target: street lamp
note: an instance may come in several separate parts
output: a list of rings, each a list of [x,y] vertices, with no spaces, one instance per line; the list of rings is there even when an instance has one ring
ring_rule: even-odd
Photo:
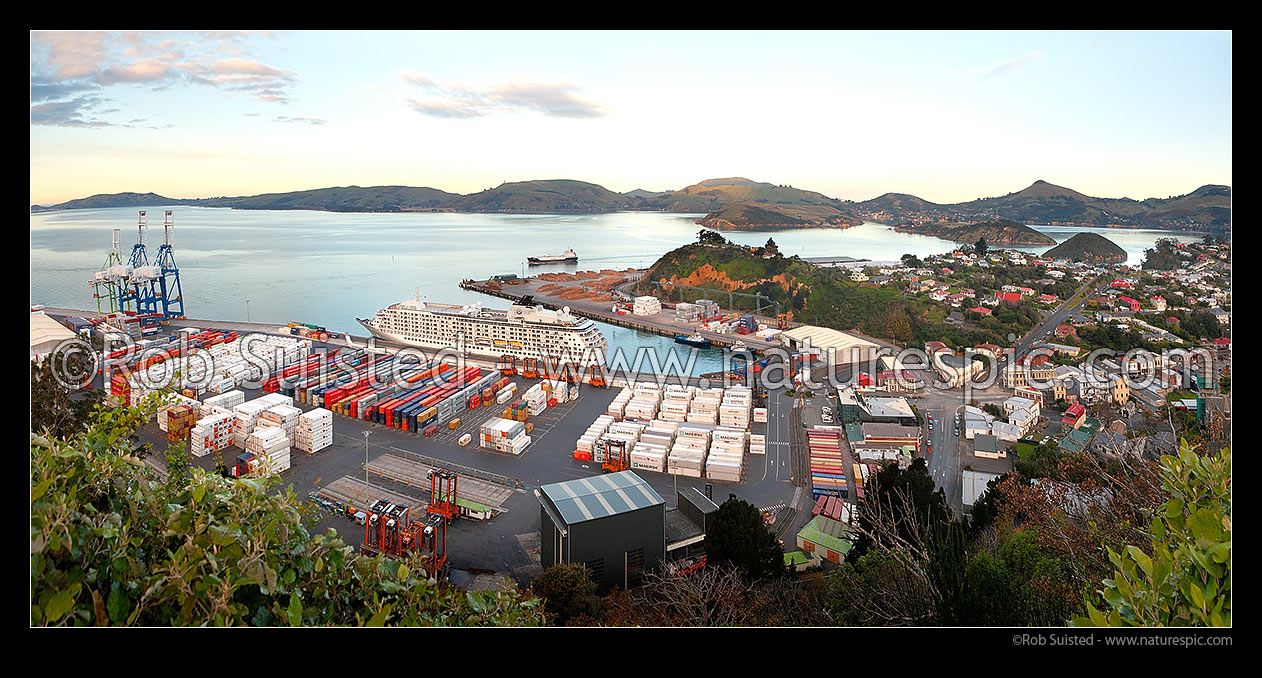
[[[369,454],[368,439],[371,431],[366,430],[362,431],[365,443],[365,495],[364,499],[365,509],[368,505],[369,487],[369,473],[368,469],[369,459]]]
[[[249,323],[249,304],[250,300],[246,298],[245,303],[246,303],[247,319],[247,323]]]

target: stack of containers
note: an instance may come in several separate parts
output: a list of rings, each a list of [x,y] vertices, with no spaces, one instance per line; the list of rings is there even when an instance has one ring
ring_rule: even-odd
[[[290,442],[283,430],[275,427],[262,427],[247,435],[245,442],[245,450],[255,455],[254,469],[263,475],[269,475],[290,469]]]
[[[670,448],[674,441],[675,430],[669,427],[665,422],[653,421],[642,432],[631,457],[631,468],[664,472]]]
[[[615,397],[610,404],[607,410],[607,414],[616,417],[620,418],[624,416],[626,406],[632,397],[633,393],[632,389],[628,387],[624,387]]]
[[[721,402],[720,396],[712,393],[708,389],[701,392],[691,401],[686,419],[687,423],[715,425],[718,421],[718,409]]]
[[[742,479],[744,468],[745,432],[739,431],[716,429],[713,434],[712,440],[706,460],[706,477],[711,479],[738,482]]]
[[[751,432],[749,451],[751,455],[765,455],[766,451],[764,434],[752,434]]]
[[[191,433],[196,423],[197,410],[192,405],[182,404],[170,408],[166,412],[166,429],[168,440],[172,442],[187,440]]]
[[[291,446],[294,441],[294,436],[302,410],[290,405],[281,404],[272,406],[260,413],[256,427],[273,427],[280,428],[285,434]]]
[[[677,322],[692,323],[701,321],[701,307],[696,304],[682,302],[675,305],[675,318]]]
[[[608,430],[596,444],[593,453],[593,462],[602,463],[606,461],[605,454],[605,441],[620,441],[624,443],[624,449],[628,455],[633,456],[638,447],[639,437],[644,428],[643,424],[632,422],[615,422],[610,425]]]
[[[278,393],[274,393],[237,405],[233,410],[236,420],[234,431],[234,445],[244,448],[247,437],[254,431],[261,414],[269,408],[276,405],[285,404],[292,405],[292,398]]]
[[[480,427],[480,446],[485,449],[514,454],[520,454],[530,442],[530,437],[526,434],[524,422],[496,417],[489,420]]]
[[[551,397],[558,403],[562,403],[571,400],[571,390],[566,382],[558,380],[553,380],[547,382],[551,390]],[[554,406],[554,403],[548,406]]]
[[[718,303],[712,300],[706,299],[699,299],[696,303],[700,310],[701,316],[702,319],[707,320],[717,317],[720,311]]]
[[[235,418],[232,412],[225,410],[221,410],[213,414],[198,420],[197,425],[191,430],[190,452],[193,457],[201,457],[213,452],[219,452],[231,446],[233,442],[233,430],[235,423]]]
[[[719,425],[737,428],[744,430],[748,429],[750,424],[750,414],[752,403],[752,394],[747,387],[734,387],[727,389],[724,393],[722,403],[719,408]]]
[[[297,427],[294,434],[294,447],[309,454],[317,452],[332,444],[332,412],[321,407],[299,415]]]
[[[811,429],[807,431],[807,437],[814,498],[822,496],[833,496],[848,497],[846,472],[840,446],[840,432]]]
[[[500,390],[496,398],[497,404],[504,404],[510,401],[518,392],[518,388],[515,383],[511,383],[505,388]]]
[[[752,421],[755,423],[767,423],[768,418],[767,416],[768,410],[764,407],[762,408],[753,408],[753,414]]]
[[[533,416],[540,414],[547,406],[547,400],[551,397],[549,391],[550,387],[547,386],[547,382],[541,382],[536,384],[522,394],[522,402],[526,404],[529,414]]]
[[[232,390],[218,394],[207,398],[202,402],[205,405],[231,410],[244,402],[244,393],[239,390]]]
[[[697,478],[702,477],[703,468],[710,442],[710,430],[690,427],[681,427],[677,430],[675,440],[671,446],[667,466],[667,471],[674,474]]]
[[[177,407],[186,406],[191,408],[195,413],[200,412],[200,403],[194,399],[182,395],[177,393],[167,393],[160,396],[160,403],[157,409],[157,419],[160,430],[164,432],[169,432],[168,421],[169,414],[171,410]],[[136,393],[136,388],[131,390]]]
[[[615,417],[609,414],[599,415],[595,420],[576,442],[576,449],[573,458],[591,462],[596,443],[607,431],[609,427],[614,421]]]

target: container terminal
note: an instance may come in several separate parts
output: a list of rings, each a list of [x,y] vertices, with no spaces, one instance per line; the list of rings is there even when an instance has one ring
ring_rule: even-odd
[[[709,298],[685,303],[683,288],[660,287],[663,298],[678,292],[677,304],[627,293],[643,272],[542,273],[530,279],[502,276],[461,286],[514,301],[510,311],[575,335],[566,339],[600,345],[577,316],[750,353],[739,372],[694,376],[614,373],[548,359],[546,349],[511,335],[493,311],[397,304],[364,324],[372,339],[312,325],[187,319],[171,240],[173,216],[165,213],[163,246],[152,264],[145,253],[146,213],[140,212],[137,245],[124,265],[117,230],[103,270],[90,282],[99,309],[32,308],[73,330],[111,338],[103,371],[87,387],[106,390],[109,402],[134,404],[149,393],[161,399],[156,418],[137,433],[148,465],[165,476],[164,452],[176,440],[185,443],[193,465],[230,476],[275,475],[322,510],[321,525],[336,529],[366,553],[419,554],[430,575],[477,587],[480,575],[507,577],[524,586],[595,524],[614,525],[614,514],[662,511],[662,543],[666,566],[683,572],[703,565],[705,517],[730,496],[758,505],[773,532],[787,544],[821,512],[861,497],[862,474],[847,452],[844,436],[820,434],[804,420],[803,392],[758,388],[750,377],[773,358],[756,359],[755,352],[782,347],[780,334],[795,327],[768,298],[711,290],[734,308],[736,295],[753,298],[755,314],[725,313]],[[399,352],[416,344],[390,337],[429,339],[427,326],[447,317],[489,336],[488,345],[461,354],[462,363],[407,358]],[[629,585],[633,567],[610,568],[603,586]],[[642,498],[593,523],[593,515],[623,501],[633,489]],[[155,388],[148,378],[178,371],[182,380],[168,388]],[[268,350],[261,364],[243,356],[245,343],[260,343]],[[505,353],[495,358],[501,333]],[[801,370],[796,358],[783,368]],[[117,349],[124,334],[133,341]]]
[[[274,381],[257,388],[223,383],[218,392],[184,393],[179,403],[164,403],[165,411],[139,432],[140,443],[153,446],[146,463],[163,473],[163,453],[174,436],[206,435],[207,422],[252,419],[252,432],[241,431],[219,450],[214,443],[190,462],[204,469],[242,473],[270,471],[256,462],[285,444],[280,479],[327,511],[322,523],[367,549],[393,553],[413,539],[426,554],[442,550],[443,570],[454,582],[468,584],[479,575],[509,577],[524,586],[541,571],[539,487],[632,470],[673,508],[685,491],[720,502],[733,495],[761,507],[774,532],[792,549],[793,536],[810,521],[813,492],[800,404],[780,390],[750,394],[738,409],[726,409],[720,422],[719,407],[732,405],[721,386],[693,376],[668,385],[676,393],[654,393],[653,414],[678,413],[676,427],[728,438],[708,469],[696,454],[674,469],[668,468],[671,434],[657,429],[669,423],[626,408],[634,396],[635,407],[646,406],[645,389],[659,390],[654,375],[610,374],[604,387],[548,379],[545,369],[531,374],[518,362],[507,375],[505,362],[469,358],[469,377],[457,384],[462,394],[485,383],[498,387],[493,393],[478,389],[476,410],[471,399],[439,425],[413,418],[408,426],[346,409],[346,403],[337,402],[326,431],[327,443],[310,453],[299,449],[303,417],[325,416],[313,395]],[[368,337],[349,336],[321,328],[299,329],[300,324],[259,323],[174,319],[161,326],[160,341],[179,336],[200,338],[212,352],[253,333],[281,342],[302,342],[295,360],[311,365],[363,346]],[[695,524],[668,512],[674,543],[695,559]],[[441,493],[434,484],[445,474],[455,477],[451,501],[453,522],[433,518]],[[79,310],[45,307],[40,311],[60,321],[89,314]],[[99,374],[92,385],[112,393],[121,382],[105,383]],[[383,360],[401,348],[376,341]],[[518,439],[517,449],[491,441],[493,435]],[[635,441],[611,454],[608,438]],[[289,434],[271,441],[264,436],[273,425]],[[673,404],[690,396],[694,407],[681,409]],[[388,535],[382,526],[392,523],[404,528]],[[680,448],[698,444],[678,437]],[[183,411],[195,412],[185,424]]]

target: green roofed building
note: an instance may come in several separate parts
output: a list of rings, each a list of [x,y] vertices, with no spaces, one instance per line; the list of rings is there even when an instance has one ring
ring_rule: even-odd
[[[839,564],[852,546],[854,535],[852,530],[847,524],[817,514],[797,535],[797,546],[804,551],[813,553],[819,557]]]
[[[665,502],[645,481],[630,470],[541,486],[535,493],[541,504],[540,537],[540,561],[544,568],[561,563],[584,563],[601,590],[639,586],[644,572],[656,570],[665,558],[666,530]]]

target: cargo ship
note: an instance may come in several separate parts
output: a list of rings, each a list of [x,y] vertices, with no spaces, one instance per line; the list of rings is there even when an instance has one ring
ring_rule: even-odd
[[[544,255],[537,257],[528,257],[527,261],[531,265],[537,265],[563,263],[576,263],[578,260],[578,255],[572,249],[568,249],[560,255]]]
[[[698,333],[694,333],[691,335],[676,335],[674,342],[697,347],[709,347],[710,341],[703,337]]]
[[[532,358],[543,361],[552,358],[586,367],[590,365],[604,365],[609,342],[593,321],[573,316],[567,307],[555,312],[533,303],[533,297],[527,295],[506,311],[483,308],[480,303],[461,306],[421,301],[418,296],[382,309],[372,319],[356,318],[376,338],[433,351],[451,348],[467,353],[493,358],[510,355],[520,359]]]

